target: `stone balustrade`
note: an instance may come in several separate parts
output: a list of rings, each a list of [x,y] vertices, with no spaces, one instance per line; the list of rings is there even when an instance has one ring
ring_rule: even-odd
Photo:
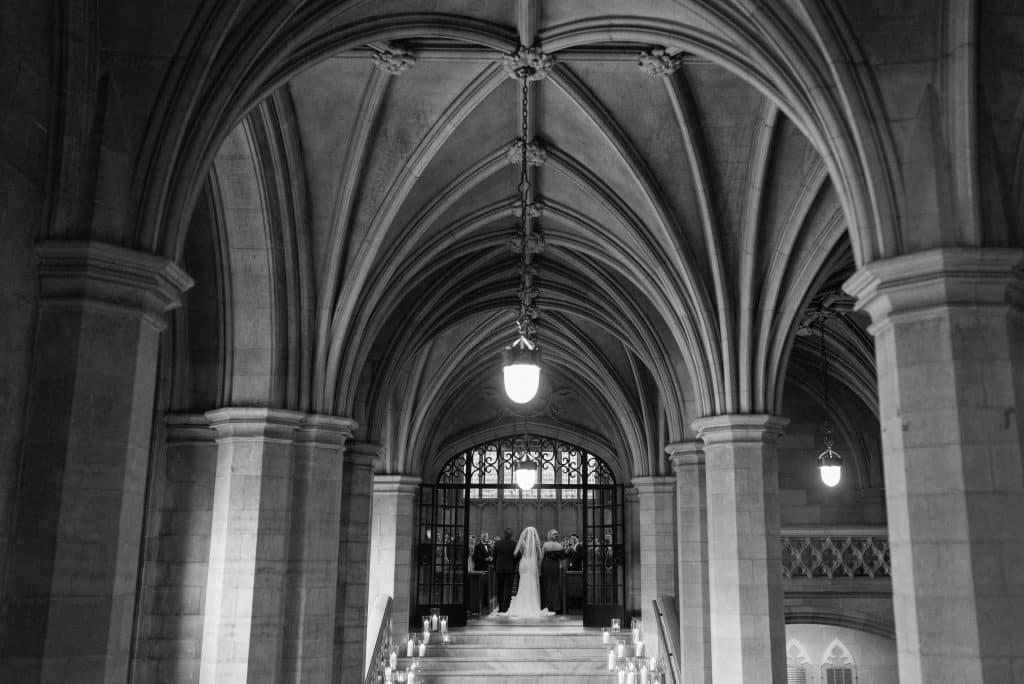
[[[784,529],[782,536],[782,570],[784,578],[865,578],[874,579],[891,577],[888,535],[884,527],[873,528],[813,529]]]

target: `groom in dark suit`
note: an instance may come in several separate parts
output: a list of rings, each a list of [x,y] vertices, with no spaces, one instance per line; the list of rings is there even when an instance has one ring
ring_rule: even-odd
[[[516,543],[511,539],[513,530],[506,528],[502,539],[496,542],[493,549],[493,560],[496,579],[499,608],[500,614],[508,611],[511,600],[514,576],[517,571],[515,552]]]

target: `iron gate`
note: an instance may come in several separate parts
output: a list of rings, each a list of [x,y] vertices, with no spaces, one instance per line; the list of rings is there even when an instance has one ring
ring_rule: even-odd
[[[573,445],[536,436],[525,443],[522,438],[485,443],[452,457],[442,468],[435,484],[421,484],[419,501],[416,594],[417,609],[411,619],[414,625],[434,607],[447,614],[451,625],[464,624],[469,610],[471,536],[491,524],[496,537],[504,526],[514,527],[516,533],[526,525],[534,525],[544,535],[543,526],[536,523],[554,509],[556,522],[561,512],[572,510],[571,523],[582,528],[580,556],[583,564],[583,616],[585,625],[607,625],[610,617],[624,617],[625,587],[624,493],[605,461]],[[516,462],[525,451],[539,466],[537,486],[521,492],[512,479]]]

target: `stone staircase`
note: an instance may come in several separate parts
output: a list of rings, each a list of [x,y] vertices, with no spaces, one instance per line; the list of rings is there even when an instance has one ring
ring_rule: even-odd
[[[606,669],[607,647],[601,645],[601,629],[583,627],[581,618],[574,616],[558,616],[549,618],[523,619],[495,616],[471,621],[469,626],[451,629],[451,644],[443,646],[433,634],[425,657],[420,659],[420,670],[415,681],[427,684],[465,684],[478,682],[512,684],[579,684],[595,682],[615,682],[615,676]],[[412,659],[400,658],[398,668],[408,668]]]

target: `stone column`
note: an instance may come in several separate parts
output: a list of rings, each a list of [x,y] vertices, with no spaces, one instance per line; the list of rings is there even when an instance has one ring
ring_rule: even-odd
[[[52,241],[37,245],[40,297],[22,444],[22,456],[0,626],[0,682],[126,682],[133,624],[150,445],[159,339],[166,312],[181,305],[181,295],[193,282],[183,271],[165,259],[101,243]]]
[[[680,629],[679,657],[682,671],[682,684],[709,684],[711,680],[710,602],[708,564],[707,494],[703,443],[696,441],[666,445],[676,477],[676,496],[678,576],[678,605]]]
[[[217,458],[216,434],[210,427],[205,415],[172,414],[164,417],[166,443],[162,491],[154,504],[158,527],[147,551],[149,594],[141,605],[140,631],[133,673],[133,682],[196,682],[199,675],[214,488]]]
[[[1024,556],[1024,496],[1021,433],[1024,416],[1024,279],[1021,250],[951,248],[928,251],[868,264],[843,286],[858,299],[857,307],[871,314],[879,382],[879,401],[900,682],[904,684],[1024,682],[1024,583],[1020,569]]]
[[[716,684],[744,682],[786,683],[785,631],[781,563],[780,515],[778,489],[777,441],[787,420],[767,415],[733,414],[702,418],[695,421],[694,428],[705,444],[707,495],[708,545],[712,677]]]
[[[382,448],[378,445],[356,442],[348,445],[345,454],[339,544],[338,584],[335,610],[332,681],[336,684],[362,684],[364,672],[364,653],[367,640],[375,640],[378,625],[368,625],[368,604],[371,533],[371,520],[373,504],[374,465]]]
[[[414,548],[416,530],[416,509],[417,495],[420,478],[403,475],[374,475],[372,504],[370,579],[368,595],[370,607],[374,605],[378,596],[389,596],[393,597],[392,622],[396,633],[404,634],[408,627],[414,598],[412,592],[415,579]],[[369,631],[377,630],[376,621],[370,620]]]
[[[623,588],[624,594],[623,599],[628,613],[643,612],[643,608],[641,596],[641,561],[639,496],[636,488],[632,486],[625,486],[624,491],[624,545],[626,573],[626,581]]]
[[[657,622],[652,603],[661,595],[676,596],[675,513],[675,478],[668,476],[633,477],[633,484],[638,494],[638,509],[640,550],[639,559],[641,585],[640,592],[644,630],[644,640],[651,655],[658,655],[660,651]]]
[[[200,672],[200,681],[204,684],[275,682],[280,680],[284,632],[289,542],[296,432],[301,427],[304,414],[291,411],[257,408],[222,408],[205,414],[217,435],[218,446]]]
[[[294,462],[294,478],[287,578],[285,625],[282,660],[282,682],[328,682],[331,676],[339,555],[338,543],[344,494],[343,459],[346,441],[356,423],[348,418],[323,415],[307,415],[298,431]]]

